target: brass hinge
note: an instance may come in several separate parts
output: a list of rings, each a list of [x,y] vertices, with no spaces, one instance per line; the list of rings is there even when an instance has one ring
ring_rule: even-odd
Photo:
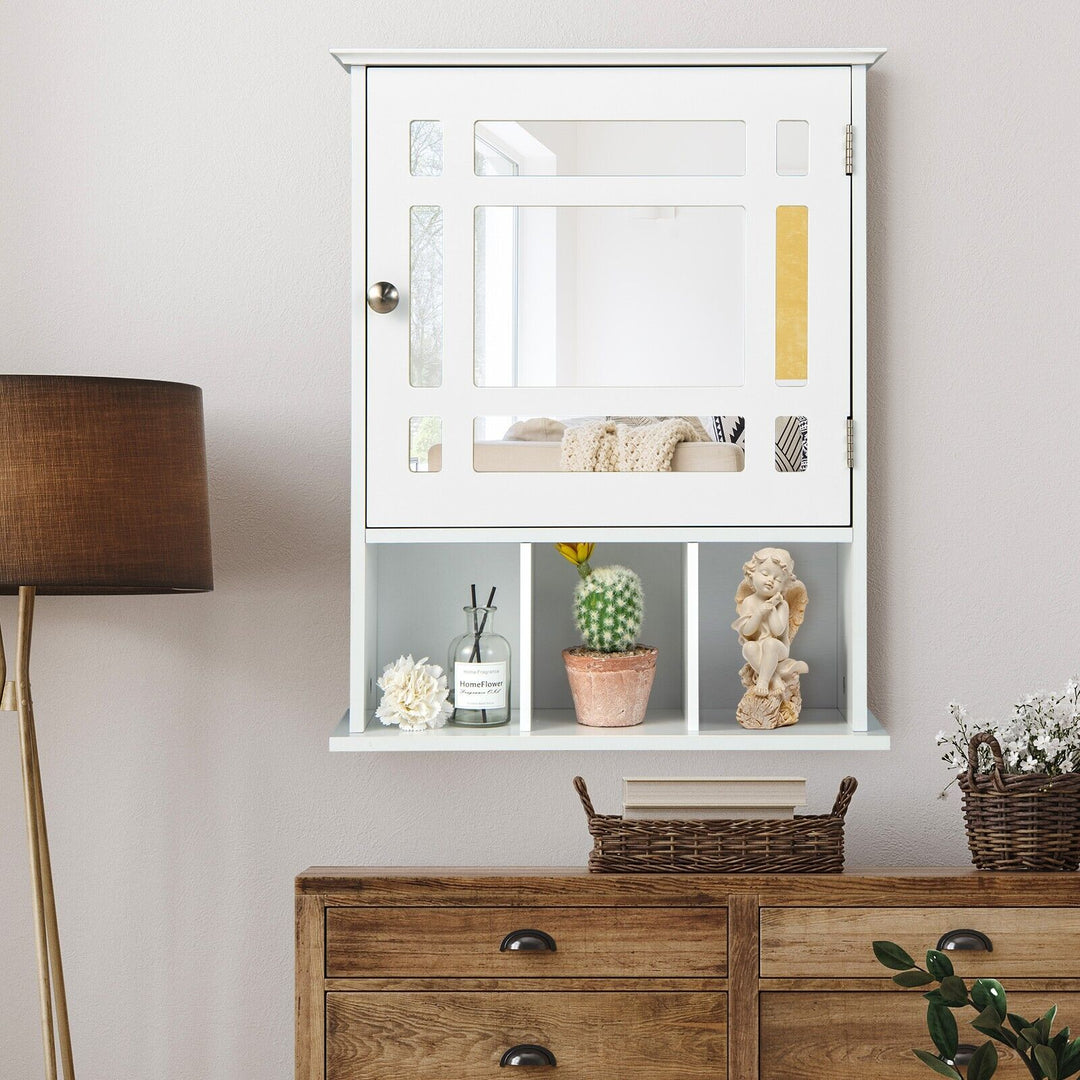
[[[849,417],[846,422],[847,428],[846,444],[847,448],[847,467],[852,470],[854,466],[854,422],[853,418]]]
[[[847,124],[845,131],[845,175],[849,176],[853,175],[854,156],[854,144],[853,125]]]

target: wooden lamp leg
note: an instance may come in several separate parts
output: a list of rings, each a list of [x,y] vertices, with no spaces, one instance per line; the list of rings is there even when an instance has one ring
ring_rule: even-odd
[[[47,832],[29,676],[29,662],[35,591],[35,587],[20,587],[19,594],[16,676],[14,683],[14,704],[6,682],[6,667],[0,642],[0,681],[4,681],[3,706],[10,709],[13,703],[18,710],[25,806],[35,922],[43,1045],[47,1080],[58,1080],[54,1027],[54,1008],[64,1079],[75,1079]]]

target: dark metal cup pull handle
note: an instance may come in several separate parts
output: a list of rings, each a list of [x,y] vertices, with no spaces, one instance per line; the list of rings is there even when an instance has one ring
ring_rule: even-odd
[[[970,929],[957,929],[945,933],[939,939],[936,948],[940,951],[962,951],[993,952],[993,946],[989,937],[979,931]]]
[[[533,1044],[519,1044],[505,1051],[500,1061],[500,1067],[513,1066],[556,1066],[556,1060],[554,1054],[545,1047]]]
[[[966,1068],[970,1062],[975,1052],[976,1048],[974,1045],[963,1043],[958,1045],[956,1053],[951,1063],[961,1068]]]
[[[557,948],[554,938],[542,931],[534,929],[522,929],[511,932],[505,936],[500,946],[500,951],[528,951],[537,952],[544,951],[555,952]]]

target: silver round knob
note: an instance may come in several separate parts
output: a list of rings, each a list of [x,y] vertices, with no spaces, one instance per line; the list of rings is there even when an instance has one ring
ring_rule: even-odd
[[[370,286],[367,292],[367,303],[373,312],[381,314],[391,313],[397,306],[399,301],[399,294],[397,288],[391,283],[384,281],[379,281]]]

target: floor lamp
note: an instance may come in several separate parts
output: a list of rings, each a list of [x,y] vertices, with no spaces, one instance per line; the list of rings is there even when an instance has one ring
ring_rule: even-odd
[[[0,375],[0,594],[19,594],[15,678],[8,682],[6,661],[0,640],[0,709],[18,712],[26,818],[32,882],[45,1069],[48,1080],[57,1079],[57,1041],[64,1080],[75,1080],[29,675],[31,635],[36,595],[173,593],[207,591],[213,588],[201,390],[195,386],[157,381],[71,376]]]

